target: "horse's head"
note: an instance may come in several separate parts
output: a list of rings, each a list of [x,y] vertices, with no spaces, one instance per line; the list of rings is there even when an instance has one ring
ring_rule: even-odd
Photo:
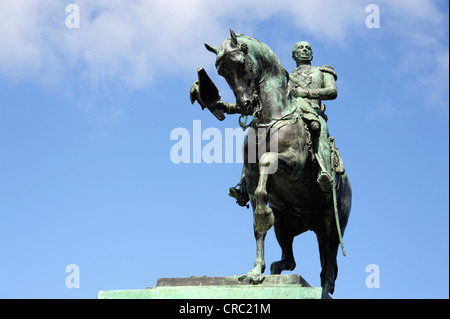
[[[216,54],[216,66],[218,73],[224,77],[233,91],[236,98],[236,102],[247,110],[247,114],[255,114],[256,111],[266,107],[266,116],[275,116],[291,104],[286,100],[289,99],[288,90],[289,73],[284,68],[278,58],[267,45],[253,38],[243,35],[237,35],[230,29],[231,36],[224,41],[219,48],[208,44],[204,44],[208,50]],[[279,111],[274,111],[275,107]]]
[[[257,63],[254,56],[249,51],[249,44],[251,47],[251,38],[240,35],[237,35],[230,29],[231,36],[224,41],[219,48],[213,45],[205,44],[206,48],[217,55],[215,64],[219,74],[224,77],[235,95],[237,104],[246,108],[249,112],[253,112],[258,88],[257,82],[258,80]]]

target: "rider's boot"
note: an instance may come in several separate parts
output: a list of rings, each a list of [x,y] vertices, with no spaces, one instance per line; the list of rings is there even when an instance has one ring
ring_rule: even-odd
[[[319,146],[319,150],[322,149],[322,152],[314,154],[320,167],[320,171],[318,175],[317,182],[319,186],[324,193],[328,193],[332,191],[333,178],[331,174],[331,152],[328,142],[325,149],[320,147]]]
[[[323,192],[327,193],[331,191],[332,183],[333,180],[331,175],[327,172],[326,171],[322,171],[319,173],[319,177],[317,178],[317,182]]]
[[[245,178],[242,177],[241,181],[234,187],[230,187],[228,193],[228,195],[236,199],[237,204],[240,206],[245,207],[246,205],[247,209],[249,207],[247,204],[249,200],[249,196],[247,190]]]

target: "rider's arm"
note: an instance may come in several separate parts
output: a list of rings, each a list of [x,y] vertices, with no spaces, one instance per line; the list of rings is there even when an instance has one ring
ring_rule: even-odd
[[[234,103],[226,103],[222,101],[218,101],[217,104],[218,105],[222,108],[225,113],[230,114],[237,114],[249,115],[245,110],[245,108],[240,107],[238,104]]]
[[[323,78],[323,85],[321,88],[309,89],[305,89],[298,87],[293,87],[292,92],[293,96],[297,98],[300,97],[309,99],[326,100],[331,100],[337,98],[337,86],[336,84],[337,76],[334,70],[331,66],[324,65],[318,69],[322,72]]]
[[[323,72],[324,80],[324,86],[323,88],[315,89],[308,89],[308,96],[306,97],[313,99],[327,100],[331,100],[336,99],[337,95],[337,87],[335,79],[333,75],[329,73]]]

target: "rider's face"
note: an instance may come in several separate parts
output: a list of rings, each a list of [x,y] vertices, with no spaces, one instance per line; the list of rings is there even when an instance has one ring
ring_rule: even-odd
[[[311,45],[307,42],[300,42],[296,44],[296,48],[294,54],[294,60],[299,61],[311,61],[313,57]]]

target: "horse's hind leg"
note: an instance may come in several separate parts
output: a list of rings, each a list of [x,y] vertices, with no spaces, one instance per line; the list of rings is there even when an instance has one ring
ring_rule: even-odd
[[[320,258],[322,269],[320,276],[321,277],[322,295],[323,297],[327,297],[329,292],[331,295],[334,291],[335,282],[337,275],[338,271],[337,260],[337,256],[339,245],[339,240],[337,236],[336,231],[332,222],[328,221],[329,223],[324,222],[322,227],[316,230],[315,231],[318,241],[319,246]],[[330,229],[331,226],[334,229]]]
[[[316,226],[314,230],[317,236],[319,246],[320,258],[322,267],[321,278],[321,285],[323,289],[323,296],[326,297],[328,293],[333,293],[336,279],[338,274],[337,255],[340,243],[333,208],[327,212],[325,216]],[[341,186],[340,193],[338,198],[339,218],[340,229],[343,237],[350,213],[352,192],[350,184],[346,175],[344,175]]]
[[[281,274],[281,272],[286,270],[291,271],[295,269],[296,265],[293,253],[293,249],[292,245],[293,243],[294,237],[305,231],[302,225],[299,217],[285,214],[281,213],[274,209],[275,221],[274,228],[277,240],[281,248],[282,252],[281,260],[271,263],[271,274]]]

